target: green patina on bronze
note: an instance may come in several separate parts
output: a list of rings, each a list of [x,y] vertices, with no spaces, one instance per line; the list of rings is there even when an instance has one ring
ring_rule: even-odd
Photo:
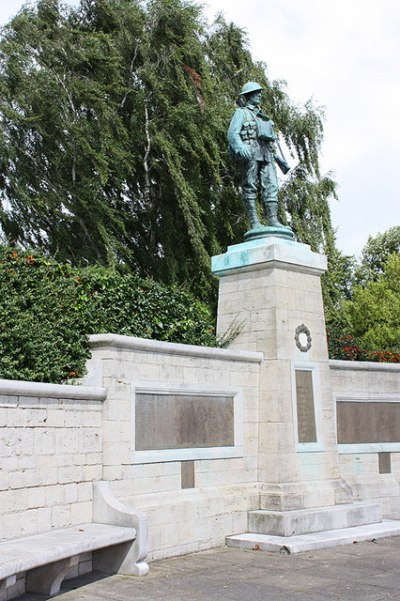
[[[275,236],[293,239],[294,235],[290,228],[280,223],[277,216],[278,210],[278,181],[275,163],[280,167],[283,173],[287,173],[289,168],[284,157],[278,155],[276,145],[277,141],[273,121],[263,113],[260,107],[261,103],[262,87],[256,82],[249,81],[243,86],[239,99],[239,107],[233,115],[228,132],[228,138],[231,155],[237,160],[241,170],[241,180],[243,198],[252,228],[245,235],[245,240],[269,236]],[[256,205],[257,198],[259,191],[266,215],[268,226],[262,225],[259,220]]]

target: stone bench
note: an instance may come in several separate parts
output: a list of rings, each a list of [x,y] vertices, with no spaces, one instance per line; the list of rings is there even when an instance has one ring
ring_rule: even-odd
[[[93,489],[93,522],[72,527],[52,530],[47,532],[4,541],[0,543],[0,592],[16,583],[17,575],[26,572],[26,592],[37,593],[49,596],[57,594],[65,577],[77,565],[82,554],[92,552],[92,569],[109,574],[118,573],[141,576],[148,574],[148,565],[144,561],[147,554],[147,520],[145,515],[122,504],[113,497],[107,482],[96,482]]]
[[[79,563],[79,555],[89,552],[94,552],[118,545],[128,546],[132,544],[136,537],[136,531],[132,528],[101,524],[89,523],[70,528],[57,529],[41,534],[10,540],[0,543],[0,580],[3,588],[15,583],[17,574],[26,572],[26,591],[52,596],[58,593],[62,582],[70,570]],[[93,554],[93,565],[96,566],[96,555]]]

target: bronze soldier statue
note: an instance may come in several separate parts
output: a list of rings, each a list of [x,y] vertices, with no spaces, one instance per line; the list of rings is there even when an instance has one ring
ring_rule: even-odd
[[[252,228],[246,237],[257,237],[257,230],[261,235],[261,230],[266,235],[278,232],[289,238],[294,238],[291,229],[280,223],[277,216],[278,206],[278,181],[275,164],[275,160],[285,174],[290,169],[284,158],[277,155],[275,143],[277,139],[274,130],[274,122],[260,109],[262,88],[257,82],[248,82],[243,87],[240,94],[240,106],[233,115],[228,132],[228,138],[231,155],[239,162],[241,168],[242,188],[243,197]],[[269,228],[265,228],[259,221],[256,205],[258,190],[260,186],[261,197],[268,223]],[[274,232],[270,232],[273,227]]]

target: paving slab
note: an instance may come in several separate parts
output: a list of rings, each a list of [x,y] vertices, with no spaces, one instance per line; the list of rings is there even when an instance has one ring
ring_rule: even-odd
[[[324,549],[366,540],[374,540],[390,536],[396,536],[400,535],[400,520],[385,520],[379,523],[370,524],[346,528],[335,529],[326,531],[316,532],[290,536],[279,536],[249,532],[226,537],[226,545],[233,547],[252,549],[258,549],[264,551],[293,554],[318,549]]]
[[[141,578],[115,575],[107,577],[94,573],[65,582],[60,595],[52,598],[61,601],[217,601],[307,601],[400,601],[400,536],[356,543],[331,549],[315,550],[296,555],[282,555],[274,553],[225,547],[179,557],[151,562],[149,575]],[[48,597],[37,595],[24,595],[17,601],[47,601]]]

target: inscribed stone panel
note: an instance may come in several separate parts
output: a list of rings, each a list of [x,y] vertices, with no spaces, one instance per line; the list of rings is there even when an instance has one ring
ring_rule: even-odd
[[[135,411],[135,451],[217,447],[234,446],[234,401],[233,397],[169,393],[147,393],[141,392],[136,394]]]
[[[337,421],[338,443],[344,444],[400,442],[400,403],[380,402],[365,402],[337,401]]]
[[[312,371],[307,370],[295,369],[296,393],[297,416],[298,430],[298,439],[299,443],[308,443],[317,442],[316,426],[314,406],[314,399],[312,375]]]

